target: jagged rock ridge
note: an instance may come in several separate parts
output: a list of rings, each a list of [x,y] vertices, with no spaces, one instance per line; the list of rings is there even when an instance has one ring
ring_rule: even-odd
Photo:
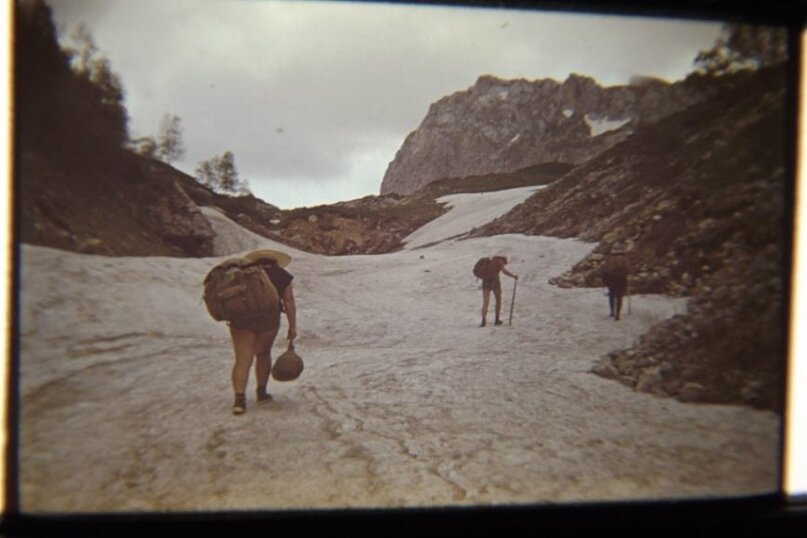
[[[381,193],[410,193],[437,179],[514,171],[538,164],[556,162],[577,164],[584,162],[624,139],[640,125],[652,122],[704,99],[708,90],[683,83],[668,84],[654,79],[643,79],[632,85],[603,88],[590,77],[571,75],[562,83],[549,79],[535,80],[504,80],[488,75],[479,78],[471,88],[445,97],[431,105],[420,126],[407,137],[386,171],[381,186]]]

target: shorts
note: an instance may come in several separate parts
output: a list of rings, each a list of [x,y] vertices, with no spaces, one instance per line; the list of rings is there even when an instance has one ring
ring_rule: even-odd
[[[497,276],[483,279],[482,284],[483,290],[488,290],[495,291],[501,289],[501,284],[500,279],[497,274]]]
[[[229,322],[229,325],[235,329],[252,331],[258,333],[265,332],[276,328],[280,326],[280,310],[279,308],[272,312],[268,312],[264,314],[260,314],[252,318],[245,320],[234,320]]]

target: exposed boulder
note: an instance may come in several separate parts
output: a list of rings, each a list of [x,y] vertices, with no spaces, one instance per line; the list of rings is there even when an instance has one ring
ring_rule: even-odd
[[[193,256],[204,256],[212,252],[212,241],[215,234],[209,222],[202,214],[199,208],[182,189],[177,181],[172,181],[168,190],[152,204],[148,207],[147,212],[159,229],[161,235],[170,243],[178,246],[187,254]]]

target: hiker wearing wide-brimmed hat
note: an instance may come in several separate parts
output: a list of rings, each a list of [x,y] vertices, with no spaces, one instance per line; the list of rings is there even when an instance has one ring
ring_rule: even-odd
[[[292,281],[294,277],[284,269],[292,260],[287,254],[272,250],[260,250],[251,253],[244,257],[245,262],[257,263],[265,272],[276,289],[280,303],[276,309],[270,313],[245,322],[230,322],[229,325],[235,357],[232,373],[232,383],[235,394],[233,414],[243,414],[246,410],[246,389],[253,357],[256,358],[255,367],[258,403],[269,401],[273,397],[266,391],[272,368],[271,350],[280,327],[281,311],[285,311],[288,323],[287,337],[290,345],[297,336],[296,325],[296,307],[293,292]]]
[[[608,290],[608,296],[610,316],[616,320],[620,320],[623,298],[626,294],[629,271],[629,263],[625,247],[622,244],[618,243],[611,247],[608,255],[603,263],[601,273],[602,279],[604,284]]]
[[[497,255],[492,257],[490,262],[485,269],[482,281],[483,298],[481,327],[486,327],[486,320],[490,299],[490,293],[493,292],[495,300],[495,325],[502,325],[503,323],[500,318],[501,312],[502,297],[501,284],[499,273],[503,273],[517,280],[518,276],[507,270],[505,266],[509,263],[508,257],[501,255]]]

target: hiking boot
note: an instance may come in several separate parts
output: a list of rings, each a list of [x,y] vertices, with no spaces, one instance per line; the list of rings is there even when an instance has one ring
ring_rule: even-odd
[[[234,403],[232,407],[232,411],[234,415],[240,415],[246,412],[246,398],[244,394],[236,394]]]
[[[256,398],[258,403],[263,403],[271,401],[273,399],[272,395],[268,393],[265,389],[261,390],[262,389],[258,389],[256,392]]]

